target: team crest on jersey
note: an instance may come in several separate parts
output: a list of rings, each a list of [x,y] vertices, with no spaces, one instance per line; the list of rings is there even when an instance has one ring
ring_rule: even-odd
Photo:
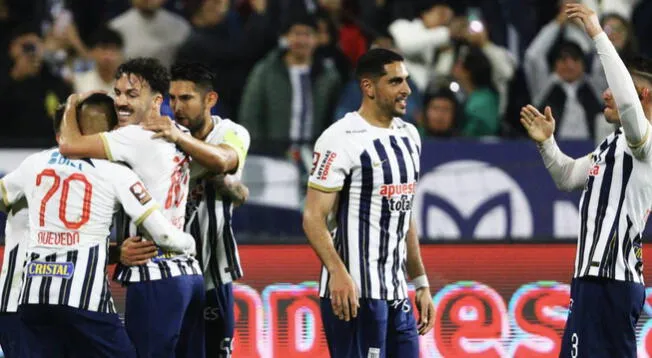
[[[33,261],[28,264],[26,269],[27,273],[27,277],[56,277],[60,278],[69,279],[73,276],[74,268],[74,264],[71,262],[47,262]]]
[[[137,182],[131,186],[130,189],[131,192],[134,196],[140,203],[142,205],[144,205],[148,203],[152,198],[141,182]]]

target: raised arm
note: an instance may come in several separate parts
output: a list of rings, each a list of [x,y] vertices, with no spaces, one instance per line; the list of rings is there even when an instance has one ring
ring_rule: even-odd
[[[555,121],[552,115],[550,107],[546,107],[545,111],[545,115],[540,113],[534,106],[529,105],[521,109],[521,122],[527,131],[532,140],[536,142],[546,168],[551,175],[558,189],[565,191],[570,191],[583,188],[585,182],[590,168],[592,164],[591,158],[587,156],[577,159],[571,158],[564,154],[557,145],[553,135],[555,127]]]
[[[607,80],[615,101],[625,135],[630,146],[639,147],[648,139],[650,126],[646,118],[633,80],[627,68],[619,56],[615,48],[601,27],[597,16],[594,11],[582,4],[569,4],[566,11],[569,18],[581,20],[587,33],[594,40],[598,54],[603,66]]]

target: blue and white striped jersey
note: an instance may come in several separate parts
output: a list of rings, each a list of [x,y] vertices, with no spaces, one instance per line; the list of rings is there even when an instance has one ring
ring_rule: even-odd
[[[124,166],[103,160],[72,160],[62,156],[56,148],[31,155],[14,171],[0,179],[0,195],[6,206],[12,206],[24,197],[28,205],[30,234],[25,246],[26,259],[19,300],[19,304],[41,304],[64,305],[81,309],[109,313],[115,313],[107,275],[108,251],[108,239],[113,216],[120,205],[138,223],[142,223],[157,210],[158,204],[151,197],[135,173]],[[179,235],[186,235],[179,231]]]
[[[313,167],[308,184],[311,188],[328,192],[339,191],[338,211],[335,216],[336,226],[334,237],[334,244],[363,298],[390,300],[407,298],[406,264],[407,256],[406,238],[410,222],[412,203],[419,174],[420,138],[414,126],[395,117],[390,128],[381,128],[370,125],[356,112],[351,112],[328,128],[317,141],[313,156]],[[328,271],[323,267],[320,282],[320,296],[328,297]]]
[[[18,303],[25,259],[25,249],[28,243],[30,234],[27,202],[24,198],[11,205],[7,214],[7,218],[5,232],[5,248],[3,257],[2,270],[0,273],[0,313],[7,312],[16,312]]]

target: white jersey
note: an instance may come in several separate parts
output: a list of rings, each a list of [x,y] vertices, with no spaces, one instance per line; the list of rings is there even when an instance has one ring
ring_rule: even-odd
[[[592,163],[580,202],[580,225],[574,277],[594,276],[643,284],[642,234],[652,206],[652,142],[650,135],[652,128],[645,115],[631,77],[606,34],[600,33],[594,40],[619,112],[622,127],[609,136],[591,155]]]
[[[313,160],[313,167],[309,181],[309,187],[328,192],[340,191],[334,238],[334,244],[363,298],[390,300],[407,298],[406,266],[407,254],[406,239],[411,217],[411,209],[420,167],[419,159],[421,142],[416,127],[395,117],[390,128],[381,128],[370,125],[356,112],[351,112],[328,128],[316,142]],[[323,267],[320,282],[320,297],[328,297],[328,271]]]
[[[130,166],[141,178],[155,200],[161,203],[161,210],[164,216],[178,229],[183,230],[184,226],[189,180],[189,157],[173,144],[160,139],[152,140],[153,132],[145,130],[140,125],[129,125],[110,132],[101,133],[101,137],[104,142],[106,154],[111,161],[123,162]],[[160,250],[160,255],[149,261],[144,265],[128,267],[118,264],[115,278],[122,282],[135,282],[155,280],[183,275],[189,275],[200,274],[200,268],[195,258],[191,256],[174,254]],[[119,224],[119,234],[124,237],[138,235],[136,226],[123,217]]]
[[[652,156],[646,154],[643,160],[637,159],[623,134],[622,129],[618,129],[603,142],[591,155],[593,166],[590,171],[580,202],[580,225],[574,277],[593,276],[643,283],[642,235],[652,204]],[[648,153],[652,147],[652,141],[648,140],[642,150]]]
[[[210,173],[197,162],[191,162],[191,181],[187,212],[188,218],[186,231],[192,234],[202,245],[198,252],[203,270],[206,290],[210,290],[220,285],[234,281],[242,277],[243,273],[241,266],[237,245],[232,228],[232,202],[227,198],[223,198],[217,193],[215,183],[210,179],[215,175]],[[236,172],[231,176],[240,181],[250,141],[250,137],[248,132],[244,127],[229,120],[213,116],[214,127],[205,139],[206,143],[216,145],[223,144],[232,147],[238,155],[239,164]]]
[[[23,269],[25,262],[25,249],[29,240],[29,219],[27,206],[27,202],[24,198],[10,206],[7,216],[5,231],[5,248],[3,257],[2,270],[0,274],[0,313],[17,311],[18,301],[22,279]]]
[[[25,196],[28,205],[30,232],[26,253],[25,271],[21,288],[20,304],[39,304],[64,305],[86,310],[108,313],[115,313],[107,276],[108,242],[113,216],[120,203],[125,211],[139,223],[146,219],[158,206],[148,193],[136,174],[124,166],[103,160],[71,160],[61,155],[56,148],[29,156],[17,169],[0,180],[0,184],[5,202],[10,204]]]

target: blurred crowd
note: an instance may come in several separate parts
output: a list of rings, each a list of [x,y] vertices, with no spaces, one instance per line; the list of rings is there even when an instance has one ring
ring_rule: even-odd
[[[518,120],[520,107],[530,102],[540,108],[550,105],[557,119],[557,138],[599,140],[612,130],[602,117],[602,93],[608,85],[591,41],[576,23],[567,20],[561,9],[569,0],[166,0],[0,0],[0,71],[0,146],[40,146],[52,144],[51,118],[58,104],[70,93],[101,89],[111,93],[115,70],[124,59],[143,56],[154,57],[167,66],[182,60],[207,63],[217,75],[214,85],[220,97],[215,113],[243,124],[252,136],[252,151],[275,155],[289,155],[310,163],[310,150],[304,151],[302,144],[311,143],[329,124],[360,106],[361,95],[352,73],[358,58],[371,47],[391,48],[404,56],[410,75],[411,94],[406,119],[416,124],[424,137],[448,138],[455,137],[518,137],[524,135]],[[622,56],[652,55],[652,41],[643,41],[652,23],[652,0],[583,0],[599,12],[604,29]],[[173,116],[173,107],[164,109]]]

